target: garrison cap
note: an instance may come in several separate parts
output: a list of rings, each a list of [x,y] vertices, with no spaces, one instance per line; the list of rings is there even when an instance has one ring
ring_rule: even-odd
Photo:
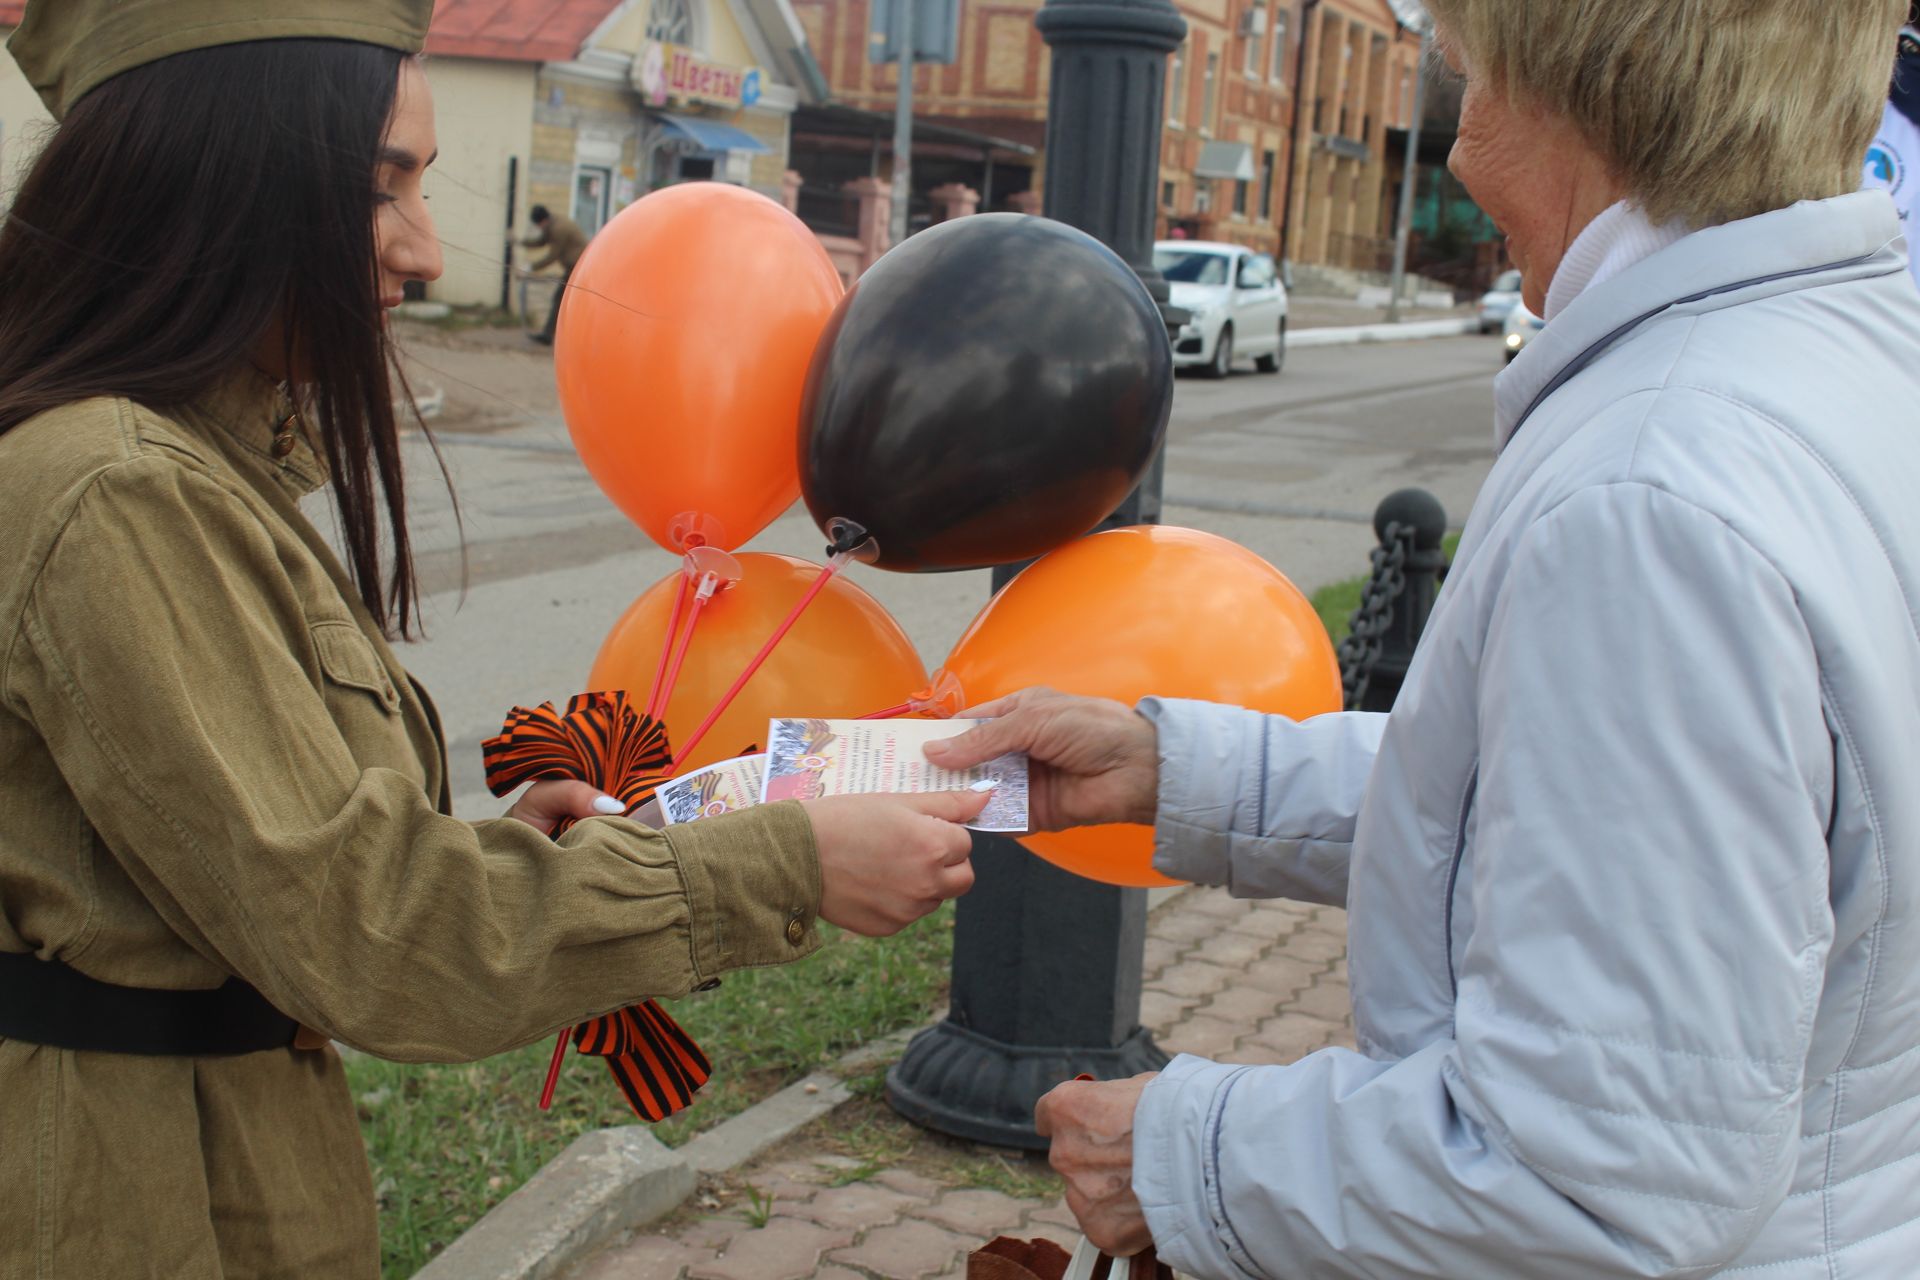
[[[323,38],[363,42],[415,54],[422,49],[434,7],[433,0],[28,0],[22,22],[8,41],[8,49],[55,119],[60,121],[83,95],[112,77],[163,58],[192,50],[253,41],[292,38]]]

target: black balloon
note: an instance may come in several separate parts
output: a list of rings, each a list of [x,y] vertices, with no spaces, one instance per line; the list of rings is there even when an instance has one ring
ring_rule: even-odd
[[[804,501],[823,530],[837,517],[863,528],[876,541],[881,568],[915,571],[979,568],[1037,557],[1087,532],[1120,504],[1145,472],[1163,440],[1173,400],[1172,360],[1165,323],[1141,281],[1120,257],[1091,237],[1062,223],[1024,215],[988,214],[950,220],[912,237],[875,264],[842,299],[814,354],[800,415],[800,466]]]

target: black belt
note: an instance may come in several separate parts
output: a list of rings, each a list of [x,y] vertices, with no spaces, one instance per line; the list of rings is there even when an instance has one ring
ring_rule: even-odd
[[[59,961],[42,960],[29,953],[0,953],[0,1037],[65,1049],[148,1055],[197,1057],[236,1055],[289,1046],[299,1025],[271,1005],[255,988],[236,977],[216,989],[168,990],[125,987],[99,981]]]

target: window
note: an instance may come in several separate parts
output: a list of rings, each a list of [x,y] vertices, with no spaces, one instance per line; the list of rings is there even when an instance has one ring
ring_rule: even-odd
[[[1195,192],[1194,211],[1198,214],[1205,214],[1211,212],[1214,182],[1208,180],[1203,180],[1197,183]]]
[[[590,236],[596,233],[608,219],[611,188],[611,169],[604,167],[582,165],[575,171],[572,219]]]
[[[1184,44],[1174,51],[1170,65],[1167,122],[1178,126],[1181,120],[1186,90],[1186,74],[1185,63],[1186,47]]]
[[[1262,159],[1258,179],[1260,186],[1260,208],[1259,217],[1262,222],[1270,222],[1272,218],[1273,190],[1276,165],[1276,151],[1267,150],[1262,153]]]
[[[1215,52],[1208,52],[1203,83],[1203,99],[1201,116],[1198,124],[1202,131],[1210,131],[1213,125],[1219,60],[1219,55]]]
[[[1243,38],[1243,74],[1250,79],[1258,78],[1260,71],[1260,52],[1261,42],[1260,37],[1249,24],[1246,34]],[[1250,19],[1260,10],[1250,10],[1246,16]]]
[[[1163,207],[1169,210],[1176,209],[1177,191],[1176,183],[1172,181],[1163,181],[1161,185],[1161,202]]]
[[[690,46],[694,44],[694,21],[690,0],[651,0],[645,36],[650,40],[677,45]]]
[[[1245,218],[1247,211],[1250,182],[1244,180],[1235,181],[1235,188],[1233,202],[1233,212],[1236,217]]]
[[[1170,282],[1189,283],[1218,286],[1228,283],[1230,270],[1228,255],[1213,251],[1164,248],[1156,248],[1153,253],[1153,265]]]
[[[1285,10],[1276,8],[1272,16],[1272,32],[1270,46],[1270,62],[1269,79],[1276,83],[1284,82],[1285,72],[1289,13]]]
[[[1245,289],[1264,288],[1271,286],[1275,278],[1274,263],[1268,255],[1252,255],[1242,260],[1238,275],[1238,286]]]

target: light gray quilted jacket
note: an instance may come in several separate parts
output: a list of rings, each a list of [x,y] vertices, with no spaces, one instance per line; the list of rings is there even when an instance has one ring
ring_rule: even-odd
[[[1136,1117],[1135,1182],[1163,1257],[1199,1277],[1565,1278],[1742,1274],[1761,1280],[1902,1280],[1920,1275],[1920,314],[1893,206],[1881,192],[1807,204],[1694,234],[1578,297],[1499,379],[1495,464],[1392,716],[1332,715],[1299,725],[1219,706],[1148,700],[1163,751],[1158,866],[1180,878],[1349,907],[1358,1053],[1329,1049],[1286,1067],[1245,1068],[1181,1058],[1146,1092]]]

